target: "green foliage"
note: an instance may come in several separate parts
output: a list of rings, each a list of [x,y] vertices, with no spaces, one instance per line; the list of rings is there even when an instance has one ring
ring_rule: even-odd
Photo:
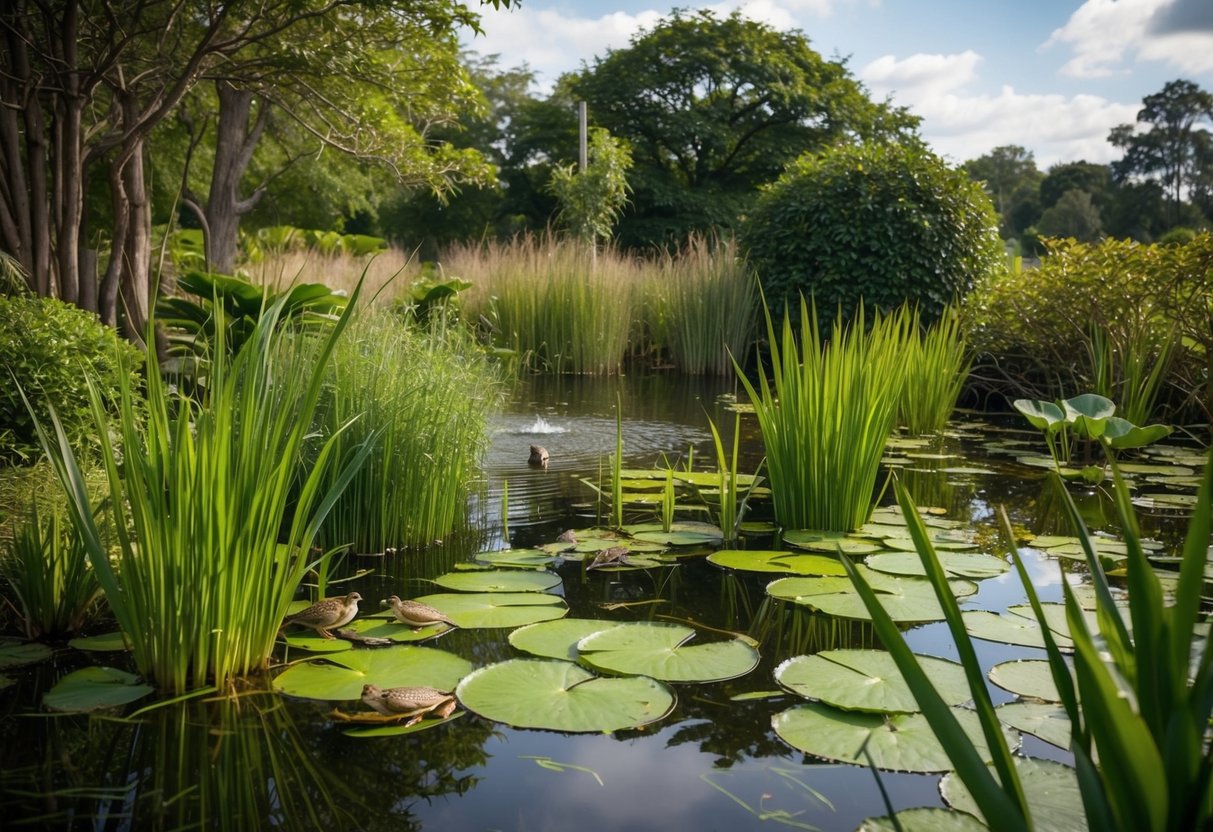
[[[1000,234],[1006,241],[1018,237],[1039,215],[1043,175],[1037,168],[1032,152],[1018,145],[1005,145],[993,148],[989,153],[964,163],[965,172],[974,180],[982,183],[1000,218]]]
[[[105,437],[96,433],[90,409],[89,389],[90,377],[105,408],[113,410],[123,383],[137,388],[137,377],[131,368],[140,352],[118,336],[115,330],[102,324],[94,314],[55,299],[26,296],[0,296],[0,462],[28,462],[40,454],[34,418],[45,419],[49,408],[54,408],[74,449],[92,452]],[[22,399],[22,392],[31,399],[32,414]]]
[[[1092,201],[1092,195],[1084,190],[1067,190],[1055,204],[1045,210],[1036,227],[1037,233],[1049,237],[1066,237],[1085,242],[1097,241],[1104,235],[1101,214]]]
[[[1132,421],[1114,415],[1118,408],[1111,400],[1097,394],[1087,393],[1054,403],[1037,400],[1019,399],[1013,405],[1031,424],[1044,432],[1045,440],[1059,475],[1066,476],[1071,472],[1062,470],[1062,464],[1068,464],[1074,457],[1075,445],[1079,442],[1097,442],[1103,445],[1109,456],[1116,451],[1142,447],[1165,438],[1172,432],[1170,427],[1159,424],[1139,426]],[[1077,473],[1088,479],[1102,480],[1102,470],[1094,472],[1086,469]]]
[[[923,330],[916,317],[912,324],[904,358],[905,381],[899,405],[899,422],[915,435],[942,430],[952,413],[968,375],[971,360],[958,313],[950,307],[937,322]]]
[[[585,171],[578,171],[575,165],[553,168],[550,187],[560,204],[559,219],[575,238],[593,244],[599,240],[609,238],[627,200],[628,191],[627,172],[632,166],[631,152],[627,144],[613,137],[603,127],[590,128],[588,142],[588,162]]]
[[[848,317],[861,301],[871,308],[890,310],[908,300],[916,303],[924,321],[935,321],[947,305],[964,294],[1002,258],[993,210],[981,187],[923,148],[869,143],[861,146],[835,146],[819,154],[805,154],[790,165],[781,179],[763,193],[745,227],[741,242],[771,304],[794,304],[798,294],[811,295],[825,323],[837,308]]]

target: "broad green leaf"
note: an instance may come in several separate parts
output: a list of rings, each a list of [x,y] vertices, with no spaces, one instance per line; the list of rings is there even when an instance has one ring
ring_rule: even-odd
[[[1097,439],[1102,436],[1107,427],[1108,420],[1114,417],[1115,404],[1105,397],[1096,394],[1086,393],[1061,402],[1067,422],[1072,424],[1077,435]]]
[[[418,722],[411,725],[401,724],[395,724],[370,727],[350,728],[343,731],[343,735],[359,738],[366,738],[407,735],[435,728],[466,715],[467,711],[455,711],[448,717],[444,719],[434,718],[425,718]]]
[[[47,646],[38,642],[22,643],[10,643],[0,643],[0,668],[12,668],[43,661],[51,657],[53,651]]]
[[[544,592],[560,585],[561,579],[558,574],[542,571],[487,570],[468,572],[452,572],[438,576],[433,582],[446,589],[464,592],[485,593]]]
[[[468,593],[427,595],[416,600],[439,609],[461,628],[512,628],[565,616],[569,610],[561,597],[539,592],[519,593]]]
[[[708,561],[718,566],[744,571],[784,573],[803,575],[845,575],[844,570],[837,558],[824,554],[807,554],[784,551],[742,550],[720,550],[706,557]]]
[[[793,530],[783,533],[783,543],[800,548],[830,554],[840,551],[848,555],[858,556],[881,551],[883,547],[864,539],[853,536],[846,533],[810,530]]]
[[[1051,402],[1038,400],[1020,399],[1013,403],[1014,408],[1027,418],[1030,424],[1043,431],[1053,432],[1060,429],[1065,420],[1065,414],[1059,406]]]
[[[1034,619],[1008,613],[999,614],[981,610],[965,610],[963,614],[966,630],[973,637],[986,640],[1029,647],[1044,648],[1045,644],[1039,625]],[[1054,631],[1054,636],[1060,649],[1071,651],[1073,644],[1068,635],[1068,630],[1065,634]]]
[[[982,579],[999,575],[1009,570],[1010,566],[1006,561],[993,555],[973,553],[938,552],[939,561],[948,577]],[[925,576],[926,572],[918,553],[906,552],[892,552],[872,555],[863,562],[870,569],[891,574],[914,576]]]
[[[68,674],[59,680],[43,697],[44,704],[52,710],[77,712],[124,705],[153,693],[153,687],[140,683],[138,677],[127,672],[107,667],[87,667]]]
[[[1060,696],[1053,678],[1051,666],[1047,660],[1018,660],[1003,662],[992,667],[988,675],[993,683],[1010,692],[1020,696],[1044,700],[1052,702],[1060,701]]]
[[[1061,763],[1035,758],[1015,757],[1016,768],[1030,808],[1035,829],[1039,832],[1089,832],[1075,770]],[[981,814],[964,785],[953,773],[943,778],[941,789],[944,799],[955,808],[972,814],[980,818]]]
[[[996,711],[1000,720],[1022,732],[1031,734],[1058,747],[1069,749],[1072,729],[1070,720],[1064,708],[1060,704],[1028,702],[1013,702],[997,706]]]
[[[612,673],[648,676],[662,681],[683,682],[700,682],[719,681],[744,675],[756,666],[760,658],[758,651],[741,638],[693,645],[685,644],[697,634],[691,627],[673,624],[639,622],[622,624],[592,634],[578,641],[577,648],[581,660],[594,668]]]
[[[986,832],[989,828],[975,817],[964,812],[942,808],[920,807],[896,812],[897,826],[886,816],[865,819],[856,832],[926,832]]]
[[[71,647],[85,651],[106,652],[115,652],[126,651],[130,649],[129,642],[121,631],[113,631],[113,632],[92,636],[72,638],[68,643]]]
[[[295,630],[284,633],[283,640],[288,647],[303,650],[314,653],[335,653],[353,649],[353,643],[341,638],[326,639],[308,630]],[[360,622],[368,619],[359,619],[346,626],[352,629],[357,629]]]
[[[363,684],[371,683],[383,688],[405,686],[428,686],[447,691],[452,690],[458,681],[472,669],[471,662],[450,653],[432,648],[412,646],[394,646],[385,648],[353,650],[292,666],[273,679],[273,688],[282,693],[305,698],[327,700],[355,700],[360,698]]]
[[[827,576],[815,578],[805,577],[782,578],[768,584],[767,593],[774,597],[815,608],[828,614],[861,620],[871,620],[868,611],[848,578]],[[944,616],[930,583],[920,578],[891,576],[858,564],[857,568],[876,593],[882,605],[896,622],[920,622],[942,620]],[[976,593],[977,586],[969,581],[953,580],[948,583],[958,598]]]
[[[798,694],[844,710],[911,713],[919,711],[918,703],[906,684],[891,655],[883,650],[844,649],[823,651],[811,656],[797,656],[784,661],[775,670],[775,681]],[[918,661],[931,678],[937,690],[950,706],[968,702],[971,697],[963,668],[955,662],[928,656],[919,656]]]
[[[452,627],[444,622],[439,622],[416,629],[395,619],[389,611],[386,615],[379,615],[358,619],[350,623],[347,628],[363,636],[374,638],[386,638],[398,643],[416,643],[431,640],[450,631]]]
[[[617,622],[592,619],[566,618],[557,620],[538,623],[523,627],[509,633],[509,641],[515,648],[539,657],[576,661],[578,656],[577,643],[583,638],[604,629],[617,626]]]
[[[644,725],[662,719],[674,706],[674,696],[666,686],[655,680],[642,677],[602,678],[571,662],[536,659],[515,659],[483,667],[463,679],[456,692],[461,705],[483,717],[517,727],[576,732],[610,732]]]
[[[780,712],[773,717],[772,724],[777,734],[794,748],[818,757],[858,765],[867,765],[860,750],[865,744],[875,766],[883,770],[927,773],[948,771],[951,767],[949,757],[922,714],[873,714],[839,710],[819,703],[809,703]],[[977,715],[971,711],[954,707],[955,716],[983,760],[989,760],[989,753]],[[1018,746],[1018,734],[1007,728],[1004,732],[1011,747]]]
[[[557,560],[560,555],[533,549],[517,549],[478,553],[474,557],[479,562],[501,567],[535,568],[545,566]]]

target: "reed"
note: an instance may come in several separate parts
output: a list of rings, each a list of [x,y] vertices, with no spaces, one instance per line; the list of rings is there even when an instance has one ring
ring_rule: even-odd
[[[250,279],[256,284],[265,286],[275,291],[286,291],[301,283],[323,283],[332,289],[351,293],[361,284],[361,296],[366,300],[386,305],[398,299],[406,292],[412,281],[422,274],[422,265],[407,252],[394,248],[383,250],[370,257],[339,253],[323,254],[313,249],[274,251],[268,252],[259,262],[246,266]]]
[[[283,309],[281,300],[267,309],[242,349],[232,357],[224,347],[221,327],[210,382],[200,403],[190,400],[163,381],[154,349],[145,358],[146,420],[139,417],[132,383],[123,382],[118,420],[112,425],[94,390],[93,409],[98,434],[117,438],[102,449],[118,553],[113,558],[94,519],[84,477],[53,411],[54,439],[40,423],[40,438],[68,498],[70,513],[85,542],[92,567],[131,649],[137,671],[160,689],[176,694],[206,686],[229,687],[235,679],[265,666],[280,625],[307,569],[314,565],[309,554],[322,519],[365,456],[366,448],[339,460],[333,454],[338,435],[328,437],[311,464],[300,467],[329,356],[350,319],[353,303],[331,329],[305,336],[286,333],[277,324]],[[323,478],[330,465],[341,469],[337,477]]]
[[[398,314],[368,306],[357,317],[335,350],[326,374],[324,390],[318,412],[318,433],[334,437],[336,457],[343,458],[365,445],[372,451],[342,492],[320,530],[324,547],[352,545],[356,551],[367,552],[428,543],[449,533],[463,517],[470,483],[475,478],[487,438],[487,414],[499,404],[503,388],[486,356],[463,330],[440,326],[424,329],[406,324]],[[341,471],[329,468],[322,481],[335,486]]]
[[[875,495],[875,485],[886,441],[893,427],[902,388],[905,345],[911,337],[912,316],[904,306],[890,316],[875,315],[869,329],[862,304],[848,326],[836,318],[828,344],[823,342],[815,313],[801,297],[799,344],[788,316],[784,316],[781,337],[777,337],[769,308],[764,307],[769,344],[772,381],[760,374],[757,388],[745,377],[739,364],[736,369],[755,408],[766,450],[767,469],[776,519],[784,528],[850,531],[867,522]]]
[[[924,330],[919,327],[918,314],[914,313],[903,361],[905,380],[899,407],[899,422],[915,435],[941,431],[954,410],[969,371],[971,359],[960,320],[954,309],[948,307],[939,320]]]

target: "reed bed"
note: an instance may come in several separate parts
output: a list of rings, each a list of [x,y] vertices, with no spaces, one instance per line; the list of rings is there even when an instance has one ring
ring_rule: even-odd
[[[421,273],[421,264],[407,252],[394,248],[389,248],[370,256],[355,256],[343,253],[325,254],[312,249],[269,252],[260,261],[245,267],[254,283],[267,286],[277,291],[283,291],[301,283],[323,283],[332,289],[351,293],[361,284],[361,297],[386,305],[399,298]]]
[[[948,308],[937,322],[924,329],[920,327],[917,312],[913,315],[903,363],[905,381],[899,407],[899,422],[915,435],[941,431],[954,410],[971,366],[971,356],[966,344],[962,325],[954,309]]]
[[[487,438],[487,414],[499,404],[503,387],[486,356],[465,331],[440,327],[426,330],[406,325],[399,314],[372,306],[361,311],[336,349],[327,374],[319,424],[321,435],[337,434],[336,455],[342,457],[365,444],[373,448],[366,463],[359,469],[329,513],[321,530],[324,546],[350,545],[362,553],[428,543],[449,533],[461,519]],[[325,481],[335,479],[337,472],[330,469]]]
[[[763,438],[776,519],[784,528],[850,531],[864,524],[870,515],[881,457],[894,424],[902,388],[904,355],[913,319],[906,306],[889,316],[875,315],[869,330],[862,304],[847,326],[836,318],[828,344],[823,343],[816,314],[801,297],[799,344],[788,316],[784,316],[781,337],[777,337],[769,308],[764,310],[770,346],[772,381],[760,374],[758,389],[736,368],[755,408]]]

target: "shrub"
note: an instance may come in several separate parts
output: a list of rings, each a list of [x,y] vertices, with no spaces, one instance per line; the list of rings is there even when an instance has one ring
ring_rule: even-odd
[[[95,314],[55,299],[17,296],[0,298],[0,462],[28,461],[41,454],[33,420],[20,394],[23,390],[40,418],[45,418],[49,407],[54,408],[72,445],[80,450],[96,446],[95,427],[89,403],[89,380],[91,376],[105,406],[112,408],[124,375],[134,385],[133,367],[138,366],[139,350],[119,337],[115,330],[102,324]]]
[[[743,231],[742,244],[773,308],[794,307],[797,294],[813,295],[824,330],[839,308],[848,318],[861,299],[868,307],[889,311],[907,300],[916,303],[926,323],[938,318],[948,303],[965,293],[1002,258],[996,215],[982,188],[923,148],[880,144],[837,146],[821,153],[801,155],[761,196]]]

